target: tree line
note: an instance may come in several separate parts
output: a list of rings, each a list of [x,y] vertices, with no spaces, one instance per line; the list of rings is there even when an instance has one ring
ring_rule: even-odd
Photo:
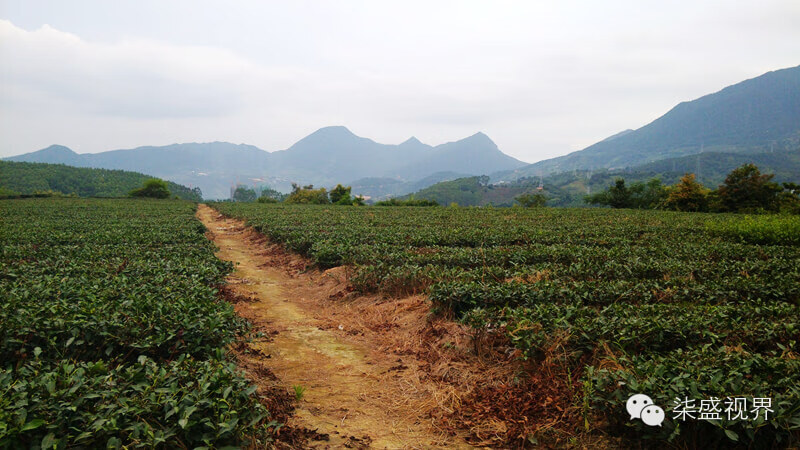
[[[364,205],[366,200],[361,196],[351,196],[351,186],[346,187],[339,184],[329,192],[326,188],[316,188],[312,185],[308,185],[302,186],[292,182],[292,192],[288,194],[283,194],[271,188],[263,188],[257,193],[255,189],[248,188],[245,186],[237,186],[233,194],[232,201],[243,202],[276,203],[281,202],[288,204],[330,204],[348,206],[357,206]]]
[[[658,209],[699,212],[772,213],[780,212],[800,215],[800,185],[793,183],[778,184],[772,181],[774,174],[762,174],[755,164],[745,164],[730,172],[723,183],[716,189],[709,189],[697,181],[694,173],[687,173],[674,185],[663,185],[659,178],[654,178],[645,183],[639,182],[627,186],[623,178],[619,178],[607,189],[584,198],[585,203],[609,206],[614,208]]]

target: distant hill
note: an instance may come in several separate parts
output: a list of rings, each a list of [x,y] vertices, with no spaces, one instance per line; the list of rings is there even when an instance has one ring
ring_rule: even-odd
[[[771,151],[800,151],[800,66],[771,72],[692,101],[681,103],[658,119],[639,129],[616,134],[585,149],[567,155],[538,162],[509,173],[498,174],[493,177],[508,180],[529,176],[536,176],[573,170],[634,167],[655,161],[706,152],[725,153],[759,154]]]
[[[41,150],[16,157],[4,158],[9,161],[41,163],[62,164],[79,167],[85,165],[85,157],[76,153],[67,147],[59,145],[52,145]]]
[[[447,181],[470,176],[467,174],[447,171],[445,172],[438,172],[416,181],[404,181],[398,178],[374,177],[362,178],[351,183],[353,195],[359,195],[367,197],[371,200],[380,200],[392,197],[401,196],[427,187],[443,181]]]
[[[124,197],[132,190],[142,186],[143,182],[153,176],[128,171],[73,167],[59,164],[0,161],[0,187],[21,194],[31,194],[37,191],[53,191],[68,194],[75,194],[82,197]],[[182,199],[194,201],[202,200],[200,192],[172,182],[167,182],[170,192]],[[64,152],[57,148],[51,149],[52,152]]]
[[[380,144],[369,139],[357,136],[344,127],[336,126],[323,128],[302,139],[288,149],[270,153],[253,146],[221,142],[176,144],[159,147],[144,147],[91,154],[78,154],[63,146],[52,146],[39,151],[9,158],[6,160],[66,164],[74,166],[129,170],[146,173],[186,185],[199,186],[207,198],[228,198],[231,186],[237,183],[253,186],[267,185],[288,192],[291,183],[331,186],[337,183],[348,184],[367,177],[392,179],[412,184],[440,172],[455,172],[468,175],[477,175],[520,168],[527,164],[501,152],[483,132],[455,142],[434,146],[426,145],[413,137],[398,145]]]
[[[549,206],[584,206],[583,197],[590,193],[606,189],[617,178],[624,178],[628,184],[635,182],[645,182],[653,178],[660,178],[664,184],[674,184],[686,173],[696,173],[698,181],[710,188],[717,188],[732,170],[746,163],[755,163],[763,173],[773,173],[775,182],[789,182],[800,183],[800,151],[782,151],[750,155],[712,152],[662,160],[631,168],[619,169],[577,170],[547,175],[543,177],[523,177],[511,182],[503,181],[491,185],[479,177],[469,177],[441,182],[412,193],[415,198],[435,200],[445,205],[455,202],[462,206],[484,206],[490,204],[497,206],[511,206],[519,194],[541,192],[547,197]],[[538,191],[541,180],[543,191]]]
[[[436,200],[441,206],[456,203],[461,206],[483,206],[491,204],[495,206],[511,206],[514,202],[514,197],[525,192],[530,186],[518,184],[510,184],[494,185],[488,184],[488,177],[473,176],[437,183],[405,197],[413,197],[419,199]]]

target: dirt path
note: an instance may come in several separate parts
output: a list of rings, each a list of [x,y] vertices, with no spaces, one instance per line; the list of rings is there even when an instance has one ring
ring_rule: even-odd
[[[286,268],[303,263],[289,255],[271,254],[263,238],[237,221],[226,218],[205,205],[199,205],[198,216],[210,231],[209,236],[219,248],[217,257],[236,263],[236,270],[229,278],[229,286],[234,293],[249,299],[236,304],[236,310],[271,337],[253,342],[245,357],[250,367],[249,374],[260,385],[300,386],[305,389],[289,425],[314,430],[329,438],[304,444],[318,447],[423,448],[469,448],[459,439],[438,428],[421,405],[454,400],[426,398],[434,394],[412,369],[423,363],[410,356],[398,357],[404,353],[399,347],[387,353],[387,339],[371,343],[357,325],[353,313],[336,306],[329,310],[322,300],[340,295],[345,286],[336,270],[311,276],[290,275]],[[387,310],[385,317],[378,313],[367,322],[378,327],[386,321],[386,328],[401,327],[390,323],[397,320],[398,307],[407,311],[408,320],[424,318],[426,309],[418,298],[393,305],[395,313]],[[253,369],[257,363],[267,367],[266,376]]]

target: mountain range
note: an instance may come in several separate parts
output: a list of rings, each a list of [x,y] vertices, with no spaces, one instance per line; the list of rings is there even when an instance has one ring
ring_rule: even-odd
[[[572,172],[606,170],[610,173],[675,174],[683,170],[695,172],[703,179],[702,167],[713,168],[706,180],[713,183],[723,174],[744,162],[760,162],[762,171],[776,173],[781,180],[800,180],[797,156],[800,152],[800,70],[799,66],[770,72],[694,100],[681,103],[656,120],[636,130],[625,130],[579,151],[529,165],[503,153],[487,135],[479,133],[464,139],[436,146],[427,145],[412,137],[399,145],[386,145],[358,136],[341,126],[323,128],[302,139],[286,150],[267,152],[254,146],[221,142],[176,144],[160,147],[144,147],[91,154],[78,154],[61,145],[6,159],[13,161],[56,163],[82,167],[129,170],[149,174],[192,187],[200,187],[205,198],[227,198],[233,184],[266,185],[287,192],[292,182],[329,187],[337,183],[353,185],[353,193],[377,198],[404,195],[437,183],[475,175],[489,175],[493,183],[511,182]]]
[[[143,147],[90,154],[79,154],[66,147],[56,145],[34,152],[6,159],[10,161],[55,163],[81,167],[130,170],[145,173],[201,189],[205,198],[215,199],[228,198],[231,186],[239,183],[250,186],[268,185],[279,190],[288,191],[292,182],[328,186],[339,183],[363,186],[363,190],[353,192],[369,195],[374,187],[370,180],[377,179],[408,187],[405,193],[415,189],[417,181],[432,177],[428,185],[446,179],[441,174],[477,175],[490,172],[521,168],[527,164],[501,152],[489,137],[482,132],[458,141],[435,146],[426,145],[413,137],[398,145],[381,144],[369,139],[357,136],[343,126],[333,126],[320,129],[285,150],[268,152],[253,146],[221,142],[176,144],[158,147]]]

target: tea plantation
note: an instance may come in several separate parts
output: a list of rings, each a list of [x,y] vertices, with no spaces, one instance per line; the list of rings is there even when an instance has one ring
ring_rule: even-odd
[[[352,268],[351,284],[361,291],[401,295],[426,292],[438,311],[451,314],[483,333],[501,333],[529,362],[541,358],[555,345],[563,351],[563,364],[580,377],[568,406],[581,409],[581,427],[617,436],[698,447],[738,445],[765,448],[797,445],[800,417],[800,252],[797,239],[798,217],[776,220],[744,219],[733,215],[602,209],[353,208],[222,203],[212,205],[225,214],[242,219],[288,248],[311,257],[321,268],[349,264]],[[667,412],[662,426],[649,426],[626,413],[626,398],[635,393],[647,394]],[[717,414],[678,416],[686,408],[685,399]],[[726,400],[743,398],[746,408],[727,407]]]
[[[218,298],[217,287],[232,268],[216,258],[201,223],[194,218],[195,205],[189,202],[142,200],[29,199],[0,201],[0,448],[83,448],[158,447],[181,448],[252,444],[268,440],[271,424],[268,411],[256,400],[255,390],[226,357],[225,348],[246,331],[246,324],[236,316],[231,306]]]

